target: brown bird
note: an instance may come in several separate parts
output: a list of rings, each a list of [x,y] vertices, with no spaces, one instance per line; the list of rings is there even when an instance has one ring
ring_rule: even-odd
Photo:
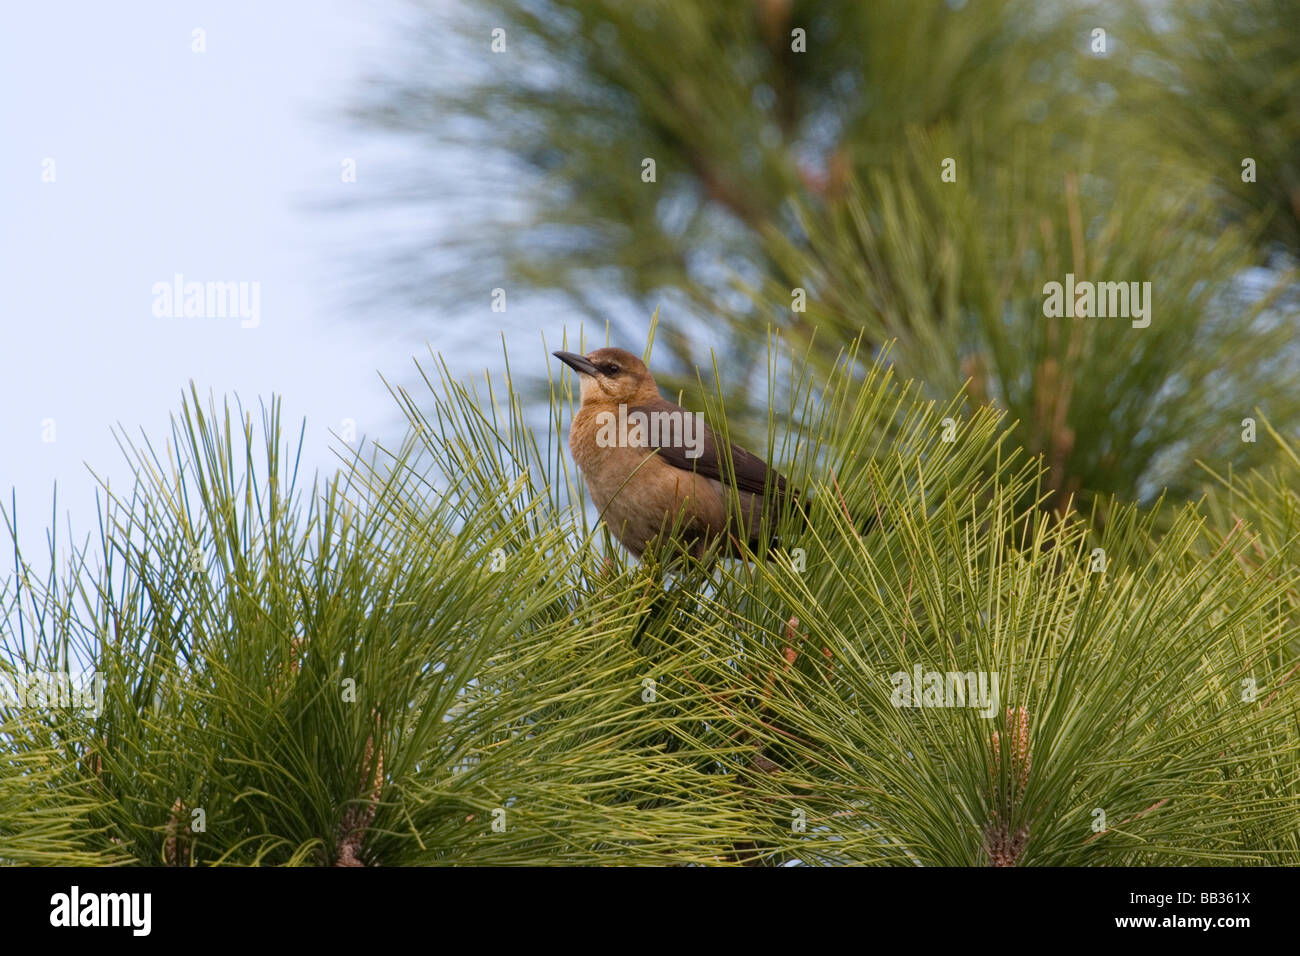
[[[552,353],[581,376],[581,406],[571,426],[569,445],[591,497],[611,533],[638,559],[646,552],[656,553],[671,537],[699,559],[716,542],[722,555],[737,556],[741,539],[756,547],[765,501],[769,512],[798,496],[782,476],[756,456],[731,442],[729,459],[699,413],[693,413],[663,398],[650,371],[638,357],[619,348],[600,348],[585,356],[563,351]]]

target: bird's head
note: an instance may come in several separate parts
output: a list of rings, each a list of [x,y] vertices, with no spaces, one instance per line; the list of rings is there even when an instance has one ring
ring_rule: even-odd
[[[601,348],[584,355],[560,351],[552,353],[580,375],[581,395],[583,403],[636,405],[655,400],[660,396],[655,381],[645,364],[630,352],[617,348]]]

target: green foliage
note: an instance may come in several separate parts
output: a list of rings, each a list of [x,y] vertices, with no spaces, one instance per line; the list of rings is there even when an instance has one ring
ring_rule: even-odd
[[[1104,128],[1085,136],[1074,155],[1052,159],[1035,136],[1021,137],[1013,163],[943,181],[937,174],[945,157],[960,153],[946,134],[911,137],[889,167],[847,187],[844,197],[799,207],[800,239],[769,232],[774,272],[752,295],[771,317],[833,359],[839,342],[864,332],[870,342],[898,341],[891,354],[901,373],[925,381],[937,398],[964,389],[975,404],[992,403],[1013,415],[1017,444],[1044,458],[1053,508],[1062,509],[1072,499],[1086,510],[1115,496],[1149,502],[1162,493],[1190,500],[1201,486],[1197,459],[1240,468],[1263,463],[1262,445],[1240,441],[1242,415],[1258,405],[1277,421],[1300,422],[1300,395],[1293,386],[1295,308],[1279,306],[1283,281],[1267,295],[1249,297],[1236,281],[1253,256],[1250,232],[1222,225],[1205,183],[1154,191],[1141,175],[1115,177]],[[1124,283],[1124,297],[1133,316],[1047,316],[1045,284],[1066,284],[1068,274],[1080,282]],[[790,316],[792,287],[806,291],[807,311]],[[1137,319],[1135,286],[1148,313]]]
[[[123,441],[137,478],[126,496],[107,490],[98,541],[41,586],[24,570],[3,588],[5,673],[90,667],[106,679],[102,711],[0,704],[0,860],[188,864],[722,864],[753,863],[1062,864],[1298,861],[1296,631],[1278,528],[1252,543],[1239,528],[1217,548],[1194,507],[1181,508],[1164,534],[1152,515],[1116,505],[1098,546],[1082,522],[1034,507],[1047,492],[1041,468],[1016,448],[999,413],[931,403],[884,367],[849,352],[827,377],[796,361],[770,410],[801,421],[799,429],[770,431],[770,456],[807,494],[806,531],[788,514],[771,531],[780,543],[773,557],[685,569],[665,581],[653,566],[630,564],[591,523],[561,446],[569,383],[555,380],[545,435],[529,427],[510,379],[471,389],[442,374],[424,379],[427,394],[393,389],[412,426],[400,447],[353,455],[334,479],[302,483],[273,403],[259,419],[188,396],[164,450]],[[893,706],[892,674],[922,670],[997,673],[1000,696],[985,709]],[[711,418],[725,430],[715,382]],[[1261,521],[1277,504],[1259,497]]]
[[[732,287],[736,276],[753,281],[769,272],[761,234],[793,225],[783,206],[789,197],[833,193],[851,173],[888,163],[909,129],[958,124],[993,163],[1011,133],[1026,126],[1074,130],[1101,85],[1081,77],[1089,8],[1073,4],[1045,6],[1032,0],[974,0],[963,7],[945,0],[719,0],[647,0],[633,4],[594,0],[491,1],[460,7],[454,17],[434,3],[416,16],[406,55],[390,73],[377,77],[351,111],[355,119],[433,150],[464,149],[453,183],[432,163],[413,168],[391,199],[455,218],[457,230],[440,242],[422,235],[391,262],[383,283],[424,302],[434,287],[440,300],[484,301],[483,275],[508,276],[512,289],[558,290],[587,316],[642,336],[642,317],[662,303],[671,317],[663,344],[688,377],[724,322],[736,327],[728,342],[734,358],[762,364],[764,322]],[[505,51],[490,53],[493,30],[505,30]],[[643,181],[643,160],[656,163],[655,182]],[[806,52],[795,52],[794,29],[805,30]],[[427,64],[451,62],[456,72],[432,70]],[[732,399],[745,393],[733,374]]]
[[[1295,363],[1297,212],[1300,207],[1300,125],[1294,0],[1040,4],[1023,0],[730,0],[726,2],[565,0],[520,4],[492,0],[412,37],[414,63],[451,44],[466,57],[457,76],[398,70],[355,108],[362,120],[443,146],[450,140],[503,160],[513,202],[508,211],[476,210],[442,249],[443,271],[430,284],[427,263],[402,275],[478,302],[486,263],[514,289],[557,290],[589,316],[640,337],[639,316],[665,305],[665,345],[687,374],[660,363],[665,385],[701,399],[689,374],[709,346],[726,343],[729,406],[750,404],[767,326],[775,322],[800,341],[816,332],[827,361],[862,332],[877,347],[895,338],[894,360],[943,398],[972,378],[972,400],[995,402],[1017,421],[1016,441],[1045,457],[1054,507],[1122,499],[1195,498],[1198,460],[1240,469],[1260,463],[1254,450],[1230,438],[1245,408],[1261,406],[1287,434],[1300,425],[1290,369]],[[1047,322],[1041,313],[1041,289],[1069,272],[1092,281],[1152,282],[1154,325],[1138,335],[1101,322]],[[425,169],[414,173],[402,200],[446,206],[447,188]],[[1263,293],[1244,282],[1248,265],[1271,264]],[[795,287],[817,297],[803,313],[791,305]],[[494,29],[505,30],[506,50],[486,53]],[[956,183],[939,180],[943,160],[955,162]],[[647,157],[657,164],[654,183],[640,175]],[[1242,181],[1245,158],[1256,161],[1252,181]]]
[[[1135,55],[1125,61],[1123,113],[1142,150],[1176,159],[1184,166],[1211,176],[1224,207],[1240,219],[1262,214],[1266,224],[1261,238],[1294,260],[1300,256],[1300,100],[1295,93],[1300,80],[1300,2],[1293,0],[1187,0],[1162,6],[1132,2],[1124,18],[1132,24]],[[1255,160],[1254,176],[1243,176],[1245,159]]]
[[[1300,620],[1300,492],[1300,444],[1279,434],[1265,418],[1259,439],[1267,438],[1278,464],[1243,474],[1220,474],[1210,469],[1218,485],[1206,497],[1206,510],[1209,516],[1208,539],[1215,549],[1231,548],[1240,566],[1253,572],[1261,572],[1267,567],[1269,575],[1286,584],[1278,603],[1277,614],[1293,621]]]

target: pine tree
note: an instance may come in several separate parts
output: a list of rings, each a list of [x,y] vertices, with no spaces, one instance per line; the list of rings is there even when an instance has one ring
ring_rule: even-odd
[[[506,379],[474,389],[441,372],[419,391],[394,390],[412,425],[402,446],[356,455],[337,477],[305,485],[273,402],[256,428],[244,410],[188,398],[163,452],[125,442],[138,470],[127,494],[104,492],[103,524],[93,548],[41,585],[23,573],[5,586],[5,674],[90,668],[105,682],[97,708],[35,699],[1,705],[0,859],[12,862],[315,864],[1140,864],[1297,862],[1297,618],[1293,551],[1269,550],[1293,517],[1294,497],[1252,496],[1265,537],[1236,526],[1220,536],[1194,506],[1179,506],[1162,533],[1153,512],[1118,506],[1097,544],[1081,519],[1032,507],[1046,489],[1044,468],[1013,445],[1005,417],[990,407],[960,418],[958,398],[937,406],[875,361],[862,378],[855,353],[826,379],[797,363],[786,402],[805,411],[800,431],[773,435],[772,459],[809,495],[808,530],[778,524],[776,557],[723,562],[708,580],[632,562],[592,523],[562,447],[573,383],[553,380],[549,423],[541,435],[528,426],[523,397]],[[847,514],[876,514],[878,529],[863,537]],[[725,429],[718,390],[709,413]]]

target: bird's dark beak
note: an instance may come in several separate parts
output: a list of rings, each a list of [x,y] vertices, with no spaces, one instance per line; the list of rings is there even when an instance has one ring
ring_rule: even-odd
[[[583,356],[578,354],[564,351],[557,351],[552,354],[578,373],[594,376],[598,373],[595,365]]]

